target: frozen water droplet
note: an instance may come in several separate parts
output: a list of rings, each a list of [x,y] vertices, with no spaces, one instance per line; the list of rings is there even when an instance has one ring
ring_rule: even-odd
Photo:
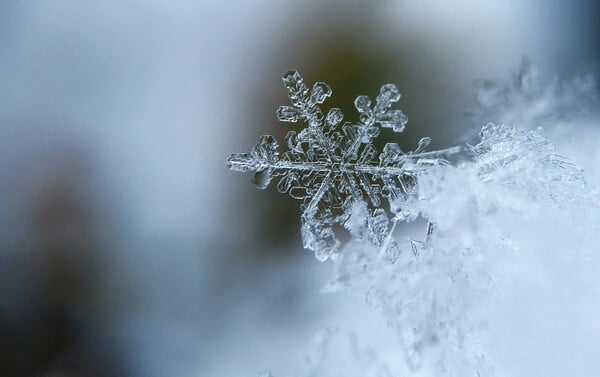
[[[272,179],[272,177],[270,169],[264,169],[266,170],[258,171],[255,175],[253,181],[253,182],[257,188],[263,189],[267,188],[269,184]]]

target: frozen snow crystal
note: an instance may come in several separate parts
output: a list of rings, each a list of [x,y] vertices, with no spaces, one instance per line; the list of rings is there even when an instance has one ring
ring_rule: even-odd
[[[372,143],[380,134],[380,128],[390,128],[396,132],[403,132],[408,119],[402,112],[391,107],[400,99],[400,93],[394,84],[386,84],[381,87],[374,104],[368,96],[361,95],[356,98],[354,104],[359,114],[359,122],[343,122],[344,116],[339,108],[330,108],[326,116],[320,106],[332,93],[331,87],[319,81],[309,90],[302,77],[297,71],[289,71],[282,77],[292,106],[280,106],[275,113],[281,122],[304,122],[307,127],[298,132],[290,130],[286,137],[287,150],[280,154],[276,140],[270,135],[264,135],[249,153],[231,154],[226,161],[230,169],[245,172],[255,172],[254,181],[257,187],[265,189],[273,179],[277,179],[277,190],[302,201],[301,232],[304,247],[315,252],[315,256],[320,260],[325,260],[337,253],[342,245],[333,229],[343,226],[349,231],[354,239],[367,239],[379,247],[394,247],[389,235],[397,221],[409,219],[402,212],[402,204],[416,193],[418,176],[429,167],[446,163],[444,158],[459,151],[457,147],[437,151],[425,152],[431,139],[421,138],[415,151],[405,152],[395,143],[387,143],[380,154]],[[389,212],[382,208],[387,201]]]

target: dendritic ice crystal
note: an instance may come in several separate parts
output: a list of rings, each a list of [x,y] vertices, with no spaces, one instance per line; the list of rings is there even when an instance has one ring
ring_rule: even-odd
[[[387,143],[379,154],[372,141],[380,135],[381,128],[389,128],[398,133],[403,132],[408,118],[399,110],[391,108],[401,97],[396,85],[386,84],[381,87],[374,104],[368,96],[361,95],[353,102],[360,116],[357,122],[344,121],[344,116],[339,108],[330,108],[326,116],[320,106],[332,93],[330,86],[322,82],[315,83],[310,91],[298,71],[289,71],[282,77],[292,106],[280,106],[275,113],[281,122],[304,122],[307,126],[299,132],[289,131],[285,139],[288,150],[280,154],[277,141],[270,135],[264,135],[249,153],[238,153],[230,155],[226,162],[231,170],[255,173],[254,181],[257,187],[265,189],[273,179],[277,179],[277,190],[302,201],[301,232],[304,247],[313,251],[319,260],[325,260],[337,253],[342,245],[335,233],[342,227],[346,228],[354,240],[366,240],[387,251],[399,247],[391,235],[397,222],[413,220],[417,215],[403,210],[403,204],[416,196],[418,175],[429,167],[447,163],[446,157],[459,151],[458,147],[426,152],[431,139],[427,137],[421,138],[415,151],[403,152],[397,143]]]

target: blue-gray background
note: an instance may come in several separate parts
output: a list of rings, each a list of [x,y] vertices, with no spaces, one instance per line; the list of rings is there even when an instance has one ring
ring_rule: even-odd
[[[509,77],[525,58],[536,64],[543,75],[567,77],[600,69],[599,9],[594,1],[446,1],[423,0],[365,2],[355,1],[143,1],[7,0],[0,2],[0,376],[255,376],[262,367],[293,363],[313,332],[339,312],[335,297],[319,295],[319,287],[326,281],[329,267],[300,249],[298,203],[279,195],[254,189],[248,177],[226,170],[225,159],[229,153],[247,151],[262,133],[271,133],[281,139],[290,126],[277,123],[273,110],[286,101],[279,77],[289,68],[299,69],[309,83],[325,80],[334,88],[330,104],[340,106],[353,119],[351,101],[358,94],[374,95],[381,84],[395,82],[403,94],[399,105],[410,118],[406,134],[395,140],[410,146],[421,136],[432,136],[436,147],[463,141],[474,127],[464,115],[473,103],[473,80],[480,78]]]

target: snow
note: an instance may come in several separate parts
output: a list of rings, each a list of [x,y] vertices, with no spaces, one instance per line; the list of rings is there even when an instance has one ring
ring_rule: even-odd
[[[306,120],[309,126],[290,146],[289,158],[278,160],[272,140],[261,141],[250,154],[234,155],[228,160],[234,170],[281,171],[280,176],[308,170],[303,218],[304,243],[323,260],[330,256],[336,272],[324,290],[360,296],[368,304],[359,321],[347,320],[357,315],[340,316],[341,326],[318,333],[297,376],[555,376],[600,375],[600,364],[594,351],[600,349],[600,285],[597,280],[600,265],[596,247],[600,239],[600,198],[598,189],[587,181],[583,168],[559,153],[540,125],[546,126],[554,136],[585,113],[588,123],[590,105],[596,101],[590,79],[562,85],[553,82],[550,90],[531,80],[527,69],[519,74],[515,86],[484,85],[486,96],[479,114],[519,120],[522,125],[489,123],[480,130],[478,143],[466,146],[462,161],[451,164],[435,155],[431,163],[426,156],[427,137],[414,152],[405,153],[391,143],[385,147],[378,164],[371,164],[377,154],[371,142],[377,135],[371,128],[388,108],[397,91],[385,85],[372,112],[370,100],[364,96],[356,98],[361,119],[339,144],[321,129],[336,129],[337,125],[322,124],[322,111],[315,106],[323,101],[307,100],[308,88],[295,91],[305,98],[294,103],[299,110],[284,109],[281,121]],[[425,218],[429,224],[426,237],[413,238],[401,224]],[[342,222],[353,238],[343,245],[334,237],[331,225]],[[331,247],[333,241],[340,250],[320,257],[319,247]],[[391,206],[385,209],[370,195],[381,194]],[[365,143],[361,158],[351,148]],[[342,212],[337,219],[330,214],[341,207]],[[361,171],[371,175],[371,180],[360,176]],[[367,166],[362,171],[348,166]],[[405,186],[404,174],[412,178]],[[361,306],[354,304],[348,309],[354,311]],[[591,148],[596,143],[581,143]],[[386,186],[393,178],[395,185]]]

